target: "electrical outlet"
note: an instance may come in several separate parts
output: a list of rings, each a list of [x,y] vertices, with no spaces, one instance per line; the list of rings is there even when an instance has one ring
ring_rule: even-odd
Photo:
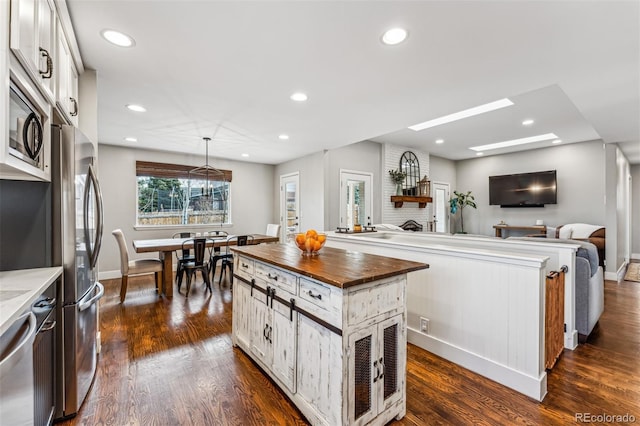
[[[428,334],[429,332],[429,319],[422,317],[420,317],[420,331],[423,333]]]

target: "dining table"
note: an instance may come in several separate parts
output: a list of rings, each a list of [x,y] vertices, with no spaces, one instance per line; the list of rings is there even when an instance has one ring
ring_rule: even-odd
[[[163,280],[160,292],[169,298],[173,297],[173,254],[175,251],[182,250],[184,241],[193,240],[193,238],[162,238],[160,239],[145,239],[133,240],[132,244],[136,253],[147,253],[158,252],[160,260],[163,262]],[[207,247],[219,248],[228,245],[236,245],[235,235],[229,235],[227,236],[214,236],[202,237],[207,239]],[[261,234],[248,234],[254,238],[249,238],[247,244],[256,244],[278,242],[280,237]],[[184,248],[193,248],[193,243],[186,243]]]

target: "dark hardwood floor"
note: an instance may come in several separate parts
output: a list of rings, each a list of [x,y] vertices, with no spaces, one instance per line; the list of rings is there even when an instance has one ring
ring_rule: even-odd
[[[305,419],[278,389],[244,353],[230,344],[232,295],[227,284],[213,286],[213,294],[205,293],[201,281],[195,284],[188,299],[176,291],[172,300],[155,295],[153,276],[131,279],[125,304],[119,304],[119,280],[105,280],[106,293],[101,303],[102,348],[95,382],[78,416],[61,424],[70,425],[285,425],[307,424]],[[619,283],[607,281],[605,285],[605,311],[589,340],[574,351],[565,350],[554,368],[548,375],[548,394],[542,403],[536,401],[412,345],[408,345],[407,390],[407,416],[393,425],[469,424],[484,425],[510,425],[515,424],[548,425],[576,423],[578,413],[603,416],[631,415],[640,423],[640,283],[627,281]],[[604,418],[606,424],[613,418]]]

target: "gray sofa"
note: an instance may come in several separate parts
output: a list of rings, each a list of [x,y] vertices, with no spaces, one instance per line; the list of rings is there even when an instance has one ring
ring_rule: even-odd
[[[575,275],[575,316],[576,328],[578,332],[579,342],[583,344],[596,325],[604,309],[604,279],[603,268],[599,264],[598,248],[593,244],[585,241],[566,239],[548,239],[540,240],[539,238],[523,237],[512,237],[509,239],[527,240],[548,243],[569,243],[581,245],[576,254]]]

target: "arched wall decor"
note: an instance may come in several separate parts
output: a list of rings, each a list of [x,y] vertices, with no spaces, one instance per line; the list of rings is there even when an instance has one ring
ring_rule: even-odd
[[[418,183],[420,179],[420,168],[417,156],[412,151],[405,151],[400,158],[399,169],[407,174],[403,186],[403,195],[416,196],[418,195]]]

